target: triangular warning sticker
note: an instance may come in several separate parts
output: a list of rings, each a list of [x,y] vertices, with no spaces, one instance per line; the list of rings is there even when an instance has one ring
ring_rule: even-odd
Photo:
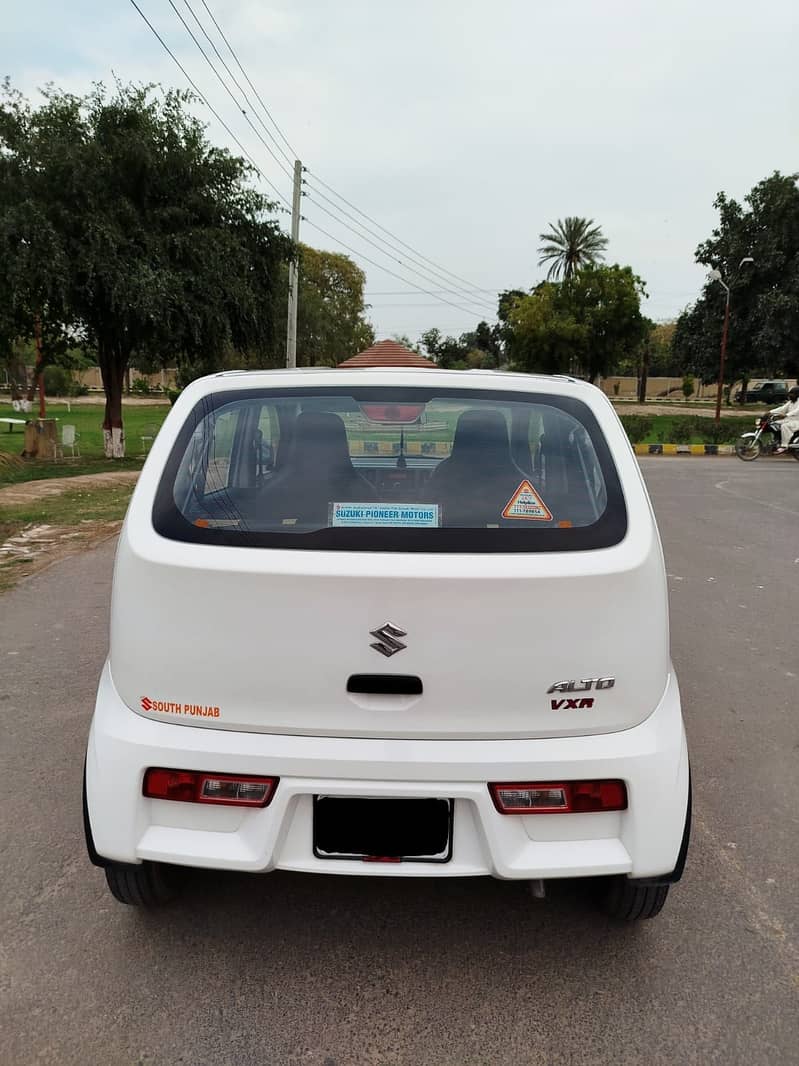
[[[523,480],[507,504],[502,512],[502,517],[506,519],[524,519],[538,521],[550,521],[554,518],[529,480]]]

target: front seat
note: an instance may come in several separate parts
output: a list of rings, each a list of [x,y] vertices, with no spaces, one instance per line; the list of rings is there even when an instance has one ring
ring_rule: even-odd
[[[446,526],[477,527],[502,523],[502,512],[526,476],[512,460],[505,418],[499,410],[467,410],[459,416],[450,457],[440,463],[433,473],[430,483],[433,495],[442,506],[442,523]]]
[[[328,526],[328,509],[331,502],[368,502],[376,499],[376,492],[370,483],[356,472],[351,461],[344,423],[336,414],[303,411],[296,418],[290,451],[286,463],[265,486],[259,496],[257,507],[259,517],[269,525],[279,521],[287,524],[312,524],[320,528]]]

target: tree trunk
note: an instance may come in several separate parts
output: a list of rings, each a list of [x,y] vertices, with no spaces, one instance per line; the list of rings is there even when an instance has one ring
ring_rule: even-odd
[[[100,367],[106,399],[103,425],[104,451],[106,458],[125,458],[125,440],[122,413],[122,397],[127,358],[116,345],[99,344],[98,349]]]
[[[642,404],[646,403],[646,395],[650,356],[650,352],[647,345],[642,353],[641,370],[638,393],[638,402]]]

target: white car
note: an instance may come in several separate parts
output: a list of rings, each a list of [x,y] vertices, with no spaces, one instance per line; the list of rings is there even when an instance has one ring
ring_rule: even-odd
[[[609,913],[628,920],[655,916],[684,867],[690,827],[690,774],[677,680],[670,659],[667,591],[661,546],[648,494],[620,422],[600,390],[573,379],[428,369],[328,370],[221,373],[192,383],[171,410],[143,468],[119,541],[114,577],[109,658],[101,677],[85,762],[84,811],[88,850],[118,901],[154,905],[175,893],[178,867],[404,877],[489,876],[530,881],[539,895],[547,878],[592,878]]]

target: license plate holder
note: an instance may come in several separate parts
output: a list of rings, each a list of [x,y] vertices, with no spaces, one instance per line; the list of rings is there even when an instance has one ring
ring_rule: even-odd
[[[447,863],[451,860],[452,853],[454,802],[450,799],[382,798],[328,796],[315,796],[313,818],[313,851],[316,858],[364,861]]]

